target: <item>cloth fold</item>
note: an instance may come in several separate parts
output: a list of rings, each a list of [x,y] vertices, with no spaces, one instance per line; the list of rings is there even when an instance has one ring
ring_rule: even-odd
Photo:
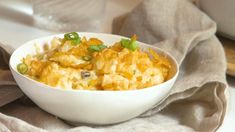
[[[8,63],[10,56],[10,55],[4,48],[3,49],[4,45],[0,43],[0,107],[13,101],[23,96],[23,94],[19,88],[17,86],[10,71],[9,70]]]
[[[215,35],[216,29],[216,24],[206,15],[202,12],[193,4],[187,0],[145,0],[138,5],[135,9],[128,14],[115,19],[113,23],[113,33],[131,37],[134,33],[138,36],[140,41],[159,47],[173,55],[180,65],[180,72],[176,82],[167,97],[159,104],[157,104],[151,109],[136,118],[126,122],[114,125],[106,126],[82,126],[73,127],[65,123],[59,119],[43,111],[33,104],[30,105],[23,100],[19,100],[0,108],[0,127],[6,131],[58,131],[74,131],[115,132],[123,131],[130,132],[146,131],[151,132],[160,131],[215,131],[219,128],[223,121],[227,107],[226,92],[227,85],[225,77],[226,66],[226,62],[223,48]],[[40,120],[34,118],[36,115]],[[0,87],[0,94],[3,93]],[[5,99],[0,98],[0,102]]]

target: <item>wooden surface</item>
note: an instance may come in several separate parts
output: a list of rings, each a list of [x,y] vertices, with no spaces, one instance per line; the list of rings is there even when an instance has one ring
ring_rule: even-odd
[[[225,50],[227,61],[227,74],[234,76],[235,76],[235,40],[228,39],[223,37],[219,37],[219,39],[223,45]]]

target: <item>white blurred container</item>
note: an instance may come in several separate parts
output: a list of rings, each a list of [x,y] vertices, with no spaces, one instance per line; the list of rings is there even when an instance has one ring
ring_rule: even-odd
[[[199,0],[199,7],[206,13],[214,20],[216,21],[218,28],[218,32],[222,35],[231,38],[235,40],[235,0]]]
[[[36,26],[41,28],[50,30],[55,31],[67,32],[70,31],[85,31],[96,32],[100,31],[102,26],[103,20],[105,15],[104,14],[105,10],[106,0],[33,0],[32,2],[33,6],[34,24]]]

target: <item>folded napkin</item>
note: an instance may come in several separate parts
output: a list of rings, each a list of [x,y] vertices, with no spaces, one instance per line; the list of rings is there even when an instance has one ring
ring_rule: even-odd
[[[0,76],[0,107],[8,103],[17,99],[23,95],[23,94],[19,88],[17,86],[12,76],[10,71],[9,70],[8,63],[10,55],[9,54],[3,47],[5,47],[4,45],[0,43]]]
[[[215,36],[216,24],[206,15],[202,12],[188,0],[145,0],[136,7],[133,11],[126,15],[115,19],[113,26],[113,33],[120,34],[126,36],[137,34],[139,40],[149,44],[152,44],[165,50],[172,54],[176,59],[180,65],[180,74],[170,93],[160,104],[156,104],[153,108],[136,118],[126,122],[114,125],[106,126],[82,126],[73,127],[65,123],[59,119],[43,111],[33,104],[28,102],[27,99],[21,99],[0,108],[0,130],[5,131],[67,131],[71,132],[75,131],[84,132],[132,132],[181,131],[216,131],[223,121],[227,107],[226,92],[227,84],[225,78],[226,62],[224,52],[221,44]],[[2,105],[17,98],[20,94],[16,97],[7,101],[2,96],[8,88],[3,86],[14,86],[14,83],[11,79],[7,81],[1,81],[0,96],[0,101]],[[6,70],[2,70],[1,73],[7,73],[6,77],[0,78],[4,80],[10,76]]]

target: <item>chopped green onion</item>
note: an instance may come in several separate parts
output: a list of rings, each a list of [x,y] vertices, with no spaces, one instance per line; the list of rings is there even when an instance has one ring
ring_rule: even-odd
[[[95,45],[92,45],[88,47],[88,50],[91,51],[95,52],[96,51],[100,51],[100,48],[99,47]]]
[[[25,63],[21,63],[17,65],[17,69],[19,73],[24,74],[28,71],[28,67]]]
[[[75,32],[69,32],[71,33],[64,34],[64,39],[66,40],[70,40],[72,45],[76,45],[80,44],[81,40],[81,39],[77,33]]]
[[[130,40],[128,39],[121,39],[121,46],[125,48],[129,46]]]
[[[107,47],[106,45],[92,45],[88,47],[88,50],[92,52],[98,52],[104,49],[104,48],[108,48]]]
[[[122,39],[120,42],[122,47],[126,48],[130,50],[135,51],[138,47],[137,41],[134,39],[128,40],[130,39]]]
[[[90,56],[82,56],[82,59],[86,61],[89,61],[93,58]]]
[[[135,51],[137,49],[138,45],[136,40],[132,41],[131,41],[130,45],[130,49],[133,51]]]
[[[75,46],[79,44],[80,44],[81,40],[79,39],[75,39],[77,40],[71,40],[71,44]]]
[[[79,38],[79,35],[75,32],[72,32],[64,34],[64,38],[67,40],[74,40]]]
[[[107,48],[107,46],[102,44],[103,45],[98,45],[101,51],[102,50],[104,49]]]

